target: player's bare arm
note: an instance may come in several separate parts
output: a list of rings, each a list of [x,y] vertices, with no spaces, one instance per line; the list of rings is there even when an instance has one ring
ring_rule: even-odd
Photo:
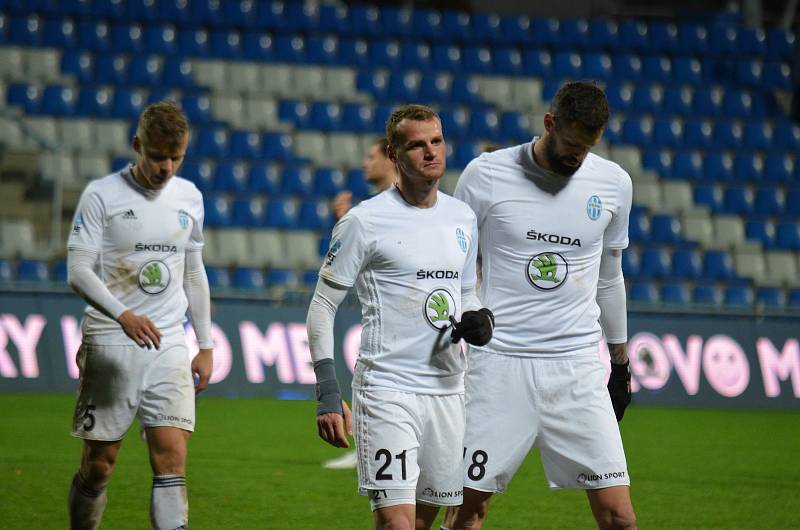
[[[213,367],[213,349],[209,348],[201,348],[191,362],[191,368],[192,374],[197,376],[197,381],[195,385],[195,391],[198,393],[206,389],[209,383]]]

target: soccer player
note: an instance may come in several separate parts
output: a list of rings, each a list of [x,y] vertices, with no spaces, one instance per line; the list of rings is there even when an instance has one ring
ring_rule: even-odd
[[[385,137],[378,137],[373,143],[362,163],[366,181],[371,184],[376,193],[383,192],[399,180],[394,163],[388,157],[388,142]],[[357,456],[355,451],[348,451],[343,455],[323,462],[322,466],[327,469],[354,469],[357,464]],[[333,199],[332,206],[335,218],[339,220],[352,208],[352,193],[344,190]]]
[[[388,153],[400,176],[399,182],[383,192],[351,209],[334,228],[331,245],[320,271],[320,278],[308,311],[309,343],[317,381],[317,424],[319,437],[336,447],[350,447],[345,433],[355,432],[360,494],[369,496],[376,528],[411,529],[429,528],[440,506],[460,504],[462,492],[462,449],[464,422],[463,372],[465,358],[457,342],[462,338],[469,343],[485,344],[491,336],[494,318],[488,309],[482,308],[475,293],[476,223],[474,214],[464,203],[438,191],[438,183],[445,169],[445,143],[439,117],[425,105],[405,105],[394,111],[387,124]],[[354,283],[361,303],[364,328],[353,380],[353,417],[340,395],[333,362],[333,324],[337,308]]]
[[[620,257],[628,242],[628,221],[633,189],[630,177],[619,165],[588,152],[599,142],[608,120],[608,105],[604,92],[592,83],[574,82],[561,86],[543,120],[544,134],[531,142],[479,156],[464,169],[454,194],[473,208],[478,220],[483,271],[479,299],[495,311],[499,323],[489,344],[483,347],[470,347],[466,382],[465,485],[463,506],[448,515],[446,527],[454,529],[481,529],[493,494],[503,492],[531,448],[538,446],[550,487],[584,489],[599,528],[636,528],[635,516],[629,494],[629,477],[618,424],[631,398],[627,340],[626,299]],[[611,354],[611,378],[605,387],[606,369],[596,356],[602,328]]]
[[[399,179],[394,164],[387,156],[388,141],[384,136],[375,139],[362,163],[365,179],[372,187],[376,194],[387,189]],[[332,201],[333,213],[337,220],[342,218],[352,206],[352,193],[348,191],[342,191]]]
[[[132,144],[136,156],[134,165],[90,183],[81,196],[68,244],[68,284],[89,303],[82,324],[83,339],[77,358],[81,376],[71,434],[84,440],[80,466],[73,479],[68,500],[71,529],[98,529],[107,500],[106,491],[124,435],[137,415],[145,430],[153,476],[150,516],[153,528],[171,530],[188,527],[188,506],[185,475],[187,441],[195,425],[195,393],[206,389],[212,370],[212,351],[209,286],[202,260],[204,210],[201,194],[191,182],[174,176],[185,155],[189,138],[187,118],[173,102],[161,102],[148,106],[141,114]],[[187,305],[201,350],[190,362],[183,327]]]

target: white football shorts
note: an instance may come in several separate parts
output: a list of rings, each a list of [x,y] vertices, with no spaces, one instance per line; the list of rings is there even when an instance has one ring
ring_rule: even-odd
[[[594,489],[630,484],[621,437],[605,382],[605,370],[600,360],[594,355],[562,357],[524,357],[495,354],[472,348],[469,355],[469,367],[466,379],[466,403],[467,419],[464,460],[465,487],[486,492],[503,492],[532,447],[538,447],[550,488]]]
[[[97,345],[84,342],[81,346],[76,358],[80,373],[78,396],[73,421],[72,436],[93,440],[114,441],[122,439],[138,413],[142,427],[172,426],[193,432],[195,421],[195,394],[187,346],[179,343],[161,344],[160,350],[150,350],[134,345]]]
[[[427,395],[381,389],[356,389],[353,395],[353,421],[358,461],[359,494],[370,496],[373,509],[396,504],[413,504],[415,500],[426,504],[442,506],[461,505],[463,492],[462,457],[465,419],[463,394],[439,395]]]

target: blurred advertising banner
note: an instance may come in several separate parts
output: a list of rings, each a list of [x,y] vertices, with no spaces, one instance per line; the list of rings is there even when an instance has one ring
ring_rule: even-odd
[[[757,317],[750,315],[716,315],[634,312],[629,315],[630,351],[633,376],[634,403],[645,404],[754,408],[800,409],[800,317]],[[313,399],[314,381],[305,326],[305,306],[279,306],[258,300],[216,299],[214,323],[215,361],[209,395],[236,397],[271,396],[286,399]],[[74,295],[63,293],[42,293],[0,292],[0,392],[75,392],[78,374],[74,359],[81,340],[80,323],[84,303]],[[335,330],[338,374],[342,388],[347,392],[360,341],[360,311],[356,308],[342,308],[337,315]],[[193,331],[187,325],[187,338],[191,351],[197,351]],[[597,354],[607,362],[609,352],[602,341]]]

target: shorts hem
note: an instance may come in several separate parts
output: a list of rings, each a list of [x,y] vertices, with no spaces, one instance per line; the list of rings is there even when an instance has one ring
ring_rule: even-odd
[[[464,489],[469,489],[485,493],[497,494],[501,494],[505,493],[505,489],[495,489],[476,487],[472,486],[464,485]]]
[[[550,490],[596,490],[609,488],[613,487],[624,486],[630,486],[630,481],[626,481],[628,482],[623,482],[593,486],[580,485],[570,486],[554,485],[549,485]]]
[[[436,507],[443,506],[441,507],[460,506],[463,504],[463,500],[455,503],[436,502],[420,499],[416,499],[416,504],[422,504],[428,506],[432,506]]]
[[[84,434],[71,431],[70,434],[73,437],[78,438],[84,440],[93,441],[112,442],[121,441],[124,439],[124,435],[117,437],[108,437],[88,436]]]
[[[167,423],[161,422],[163,423],[158,423],[148,424],[140,423],[142,429],[157,427],[172,427],[176,428],[190,432],[194,432],[194,426],[188,426],[184,424],[171,423]]]

